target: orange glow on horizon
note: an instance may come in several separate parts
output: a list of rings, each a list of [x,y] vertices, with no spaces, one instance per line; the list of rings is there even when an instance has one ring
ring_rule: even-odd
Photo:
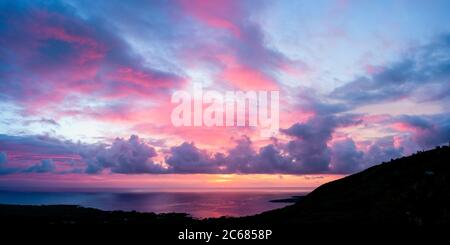
[[[112,191],[125,191],[135,192],[158,191],[200,192],[212,190],[217,191],[259,191],[274,192],[291,191],[308,192],[325,183],[344,177],[344,175],[295,175],[273,174],[143,174],[130,176],[122,174],[85,175],[77,174],[54,175],[48,174],[33,174],[33,178],[30,178],[30,174],[13,174],[0,179],[0,185],[12,181],[16,181],[20,184],[19,188],[30,188],[37,191],[50,189],[56,191],[72,190],[93,191],[103,190]]]

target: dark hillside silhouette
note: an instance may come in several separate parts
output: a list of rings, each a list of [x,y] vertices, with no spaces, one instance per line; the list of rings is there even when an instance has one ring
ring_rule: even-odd
[[[322,185],[294,205],[282,209],[270,211],[253,217],[243,218],[239,221],[254,222],[266,222],[284,224],[325,224],[329,223],[352,224],[377,224],[381,223],[392,224],[428,225],[433,224],[450,224],[450,146],[443,146],[427,151],[417,153],[408,157],[404,157],[374,166],[359,173]]]

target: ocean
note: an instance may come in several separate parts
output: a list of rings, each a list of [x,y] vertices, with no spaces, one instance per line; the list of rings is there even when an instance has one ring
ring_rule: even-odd
[[[275,190],[271,191],[249,190],[230,191],[172,192],[62,192],[24,192],[0,191],[0,204],[40,205],[63,204],[79,205],[85,207],[97,208],[103,210],[115,210],[164,213],[174,212],[181,213],[187,213],[194,217],[199,218],[229,216],[244,216],[251,215],[274,209],[281,208],[291,203],[274,202],[270,202],[270,200],[290,198],[292,196],[304,195],[304,192],[284,191]]]

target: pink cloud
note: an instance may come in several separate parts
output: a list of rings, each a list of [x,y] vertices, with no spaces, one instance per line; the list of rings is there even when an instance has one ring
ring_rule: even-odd
[[[213,1],[203,0],[196,0],[192,1],[186,0],[181,0],[180,3],[181,7],[188,13],[207,25],[214,28],[224,29],[231,32],[235,37],[241,37],[241,28],[235,22],[241,20],[241,7],[238,1],[220,0]]]

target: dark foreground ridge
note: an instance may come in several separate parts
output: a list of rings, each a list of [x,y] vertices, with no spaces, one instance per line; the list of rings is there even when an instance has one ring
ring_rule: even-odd
[[[300,225],[359,224],[401,224],[417,226],[423,226],[450,223],[450,146],[444,146],[387,162],[372,167],[359,173],[325,184],[321,186],[291,206],[248,217],[196,220],[185,214],[161,214],[115,211],[107,211],[70,205],[28,206],[16,205],[0,205],[0,223],[7,224],[13,223],[77,224],[136,224],[167,225],[174,224],[178,227],[196,225],[216,226],[220,227],[238,225],[287,225],[296,224]]]
[[[267,222],[275,224],[302,224],[306,225],[337,224],[346,224],[350,225],[365,224],[369,225],[386,224],[390,225],[397,224],[418,226],[450,224],[450,146],[442,146],[429,151],[419,152],[410,156],[401,158],[377,165],[356,174],[322,185],[293,205],[281,209],[269,211],[258,215],[235,219],[236,222],[255,223]]]

